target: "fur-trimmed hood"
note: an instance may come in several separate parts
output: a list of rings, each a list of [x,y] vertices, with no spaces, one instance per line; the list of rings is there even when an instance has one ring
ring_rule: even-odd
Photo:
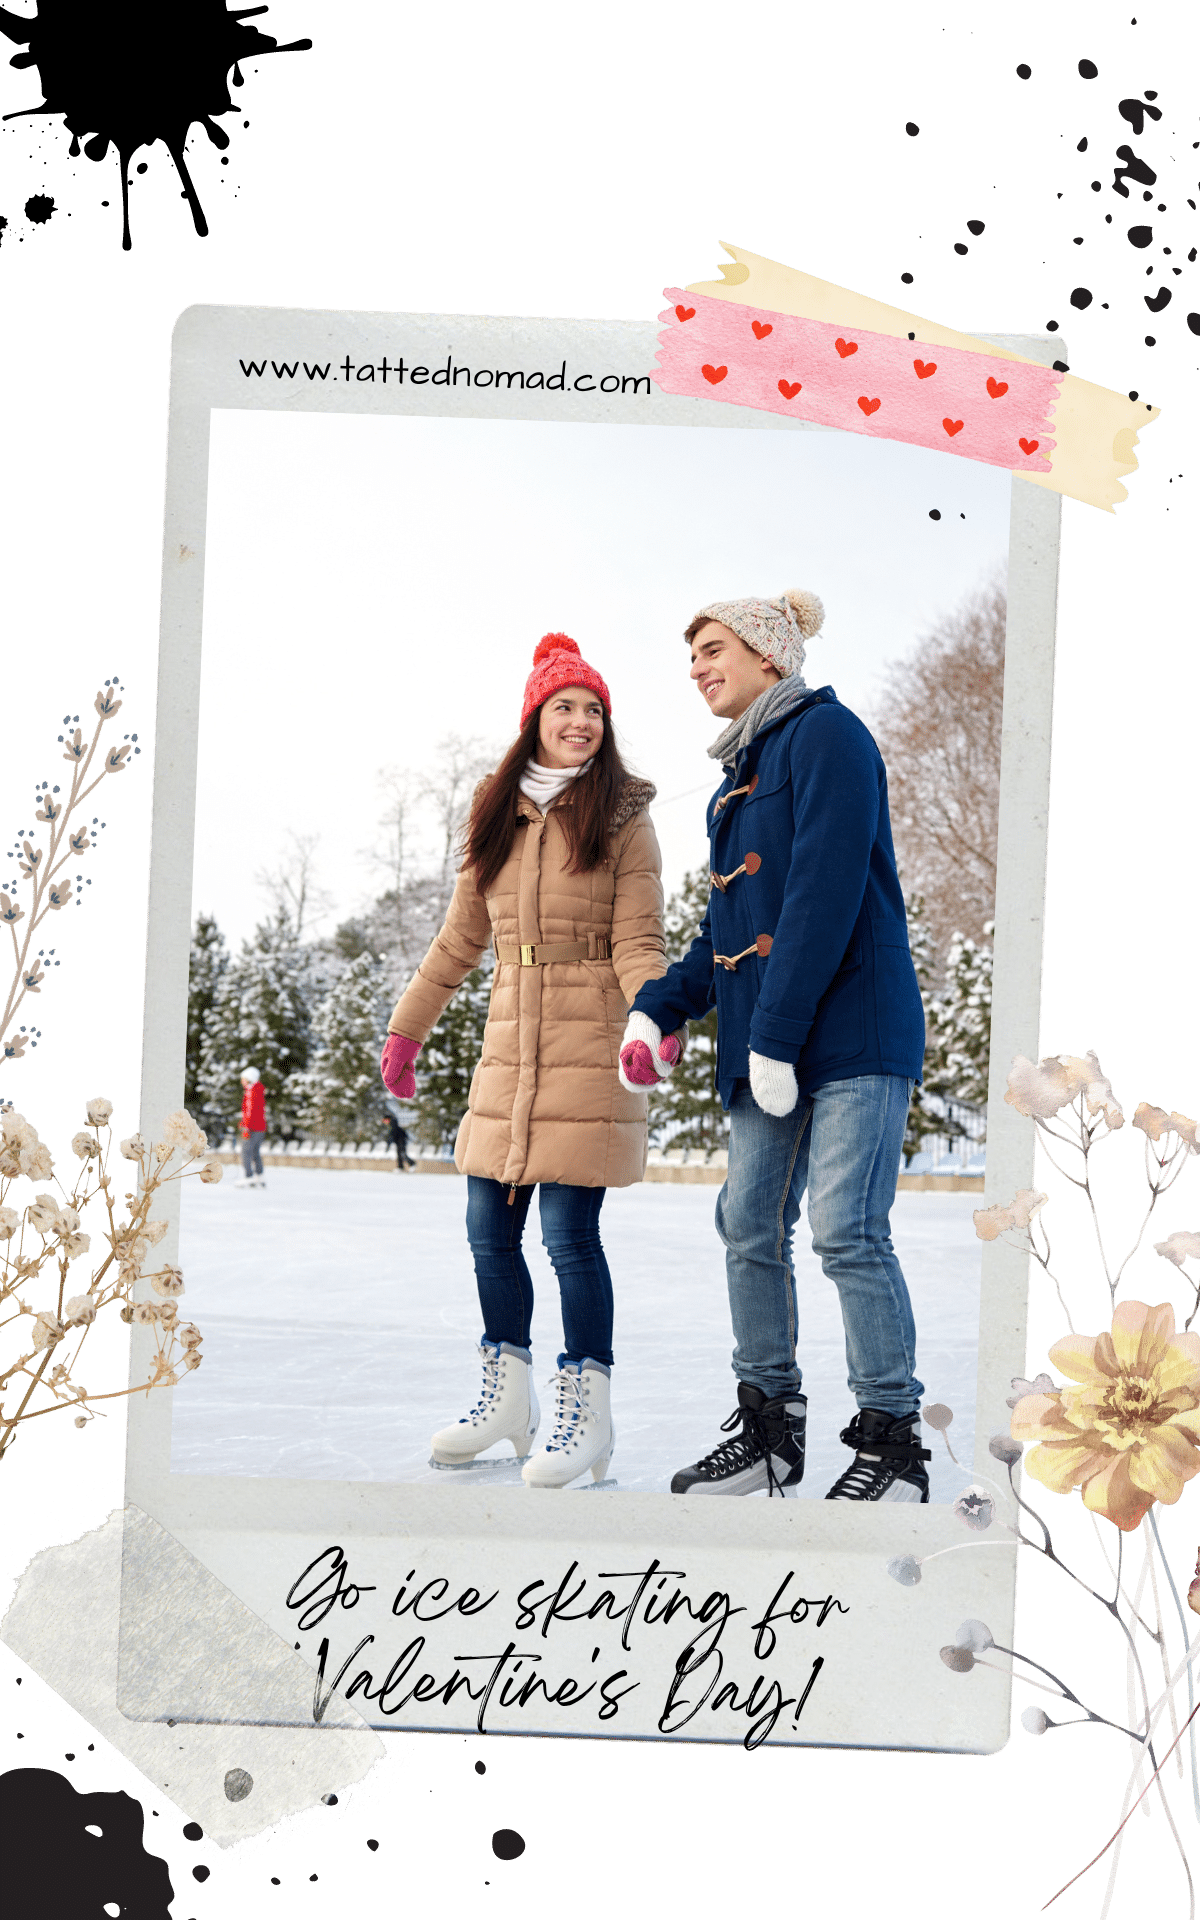
[[[615,834],[640,812],[645,811],[656,796],[656,787],[650,782],[630,775],[618,796],[610,817],[609,832]],[[535,803],[525,794],[517,792],[517,810],[519,817],[530,819],[542,817]],[[485,783],[481,782],[477,794]]]

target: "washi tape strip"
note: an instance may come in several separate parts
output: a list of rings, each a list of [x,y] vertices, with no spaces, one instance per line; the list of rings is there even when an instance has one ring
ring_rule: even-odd
[[[815,423],[955,454],[1012,471],[1049,472],[1054,444],[1052,421],[1061,375],[1052,368],[945,347],[934,350],[884,334],[730,303],[678,289],[667,289],[657,373],[651,375],[667,394],[716,399]]]
[[[845,338],[862,338],[859,329],[907,342],[927,360],[938,361],[938,349],[956,349],[987,359],[998,358],[1006,364],[1042,364],[1042,354],[1027,355],[816,277],[811,274],[755,254],[730,242],[720,243],[731,259],[720,264],[721,279],[693,283],[684,298],[693,307],[699,295],[774,318],[777,314],[832,323]],[[1111,512],[1129,496],[1123,480],[1138,469],[1139,432],[1159,418],[1159,409],[1134,394],[1126,395],[1082,379],[1059,364],[1062,379],[1054,414],[1055,439],[1049,472],[1035,470],[1019,457],[1010,470],[1027,483]],[[1046,358],[1066,360],[1061,340]],[[1008,380],[1007,370],[996,377]]]

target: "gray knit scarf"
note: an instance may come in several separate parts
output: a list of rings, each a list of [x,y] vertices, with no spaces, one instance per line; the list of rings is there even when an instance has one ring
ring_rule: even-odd
[[[787,676],[772,684],[756,698],[740,717],[734,720],[708,749],[708,755],[731,770],[739,754],[766,723],[772,722],[788,713],[811,692],[801,675],[797,673]]]

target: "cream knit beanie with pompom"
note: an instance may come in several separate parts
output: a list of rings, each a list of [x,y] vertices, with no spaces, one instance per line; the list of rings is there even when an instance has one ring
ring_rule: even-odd
[[[825,608],[818,596],[806,589],[793,589],[774,599],[752,597],[710,604],[698,611],[684,636],[690,641],[699,625],[706,621],[716,621],[728,627],[751,648],[763,656],[784,677],[802,672],[806,643],[822,628]]]

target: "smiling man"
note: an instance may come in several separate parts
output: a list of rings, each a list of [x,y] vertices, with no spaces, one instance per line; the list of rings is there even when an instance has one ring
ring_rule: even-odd
[[[708,605],[688,625],[692,679],[712,713],[729,723],[709,751],[726,772],[707,814],[712,872],[708,908],[687,955],[637,993],[620,1052],[624,1083],[645,1086],[668,1074],[679,1053],[673,1030],[718,1008],[718,1090],[730,1116],[728,1177],[717,1202],[716,1226],[725,1247],[738,1405],[720,1431],[731,1436],[671,1480],[675,1494],[734,1494],[794,1492],[803,1474],[807,1404],[797,1363],[797,1309],[790,1243],[805,1191],[813,1246],[841,1298],[850,1386],[860,1411],[840,1436],[856,1456],[825,1497],[861,1501],[928,1501],[927,1452],[920,1446],[913,1314],[889,1228],[909,1101],[923,1061],[924,1023],[892,843],[885,769],[870,733],[827,686],[813,691],[802,678],[805,642],[822,627],[823,607],[815,595],[796,589],[775,600],[751,598]]]

